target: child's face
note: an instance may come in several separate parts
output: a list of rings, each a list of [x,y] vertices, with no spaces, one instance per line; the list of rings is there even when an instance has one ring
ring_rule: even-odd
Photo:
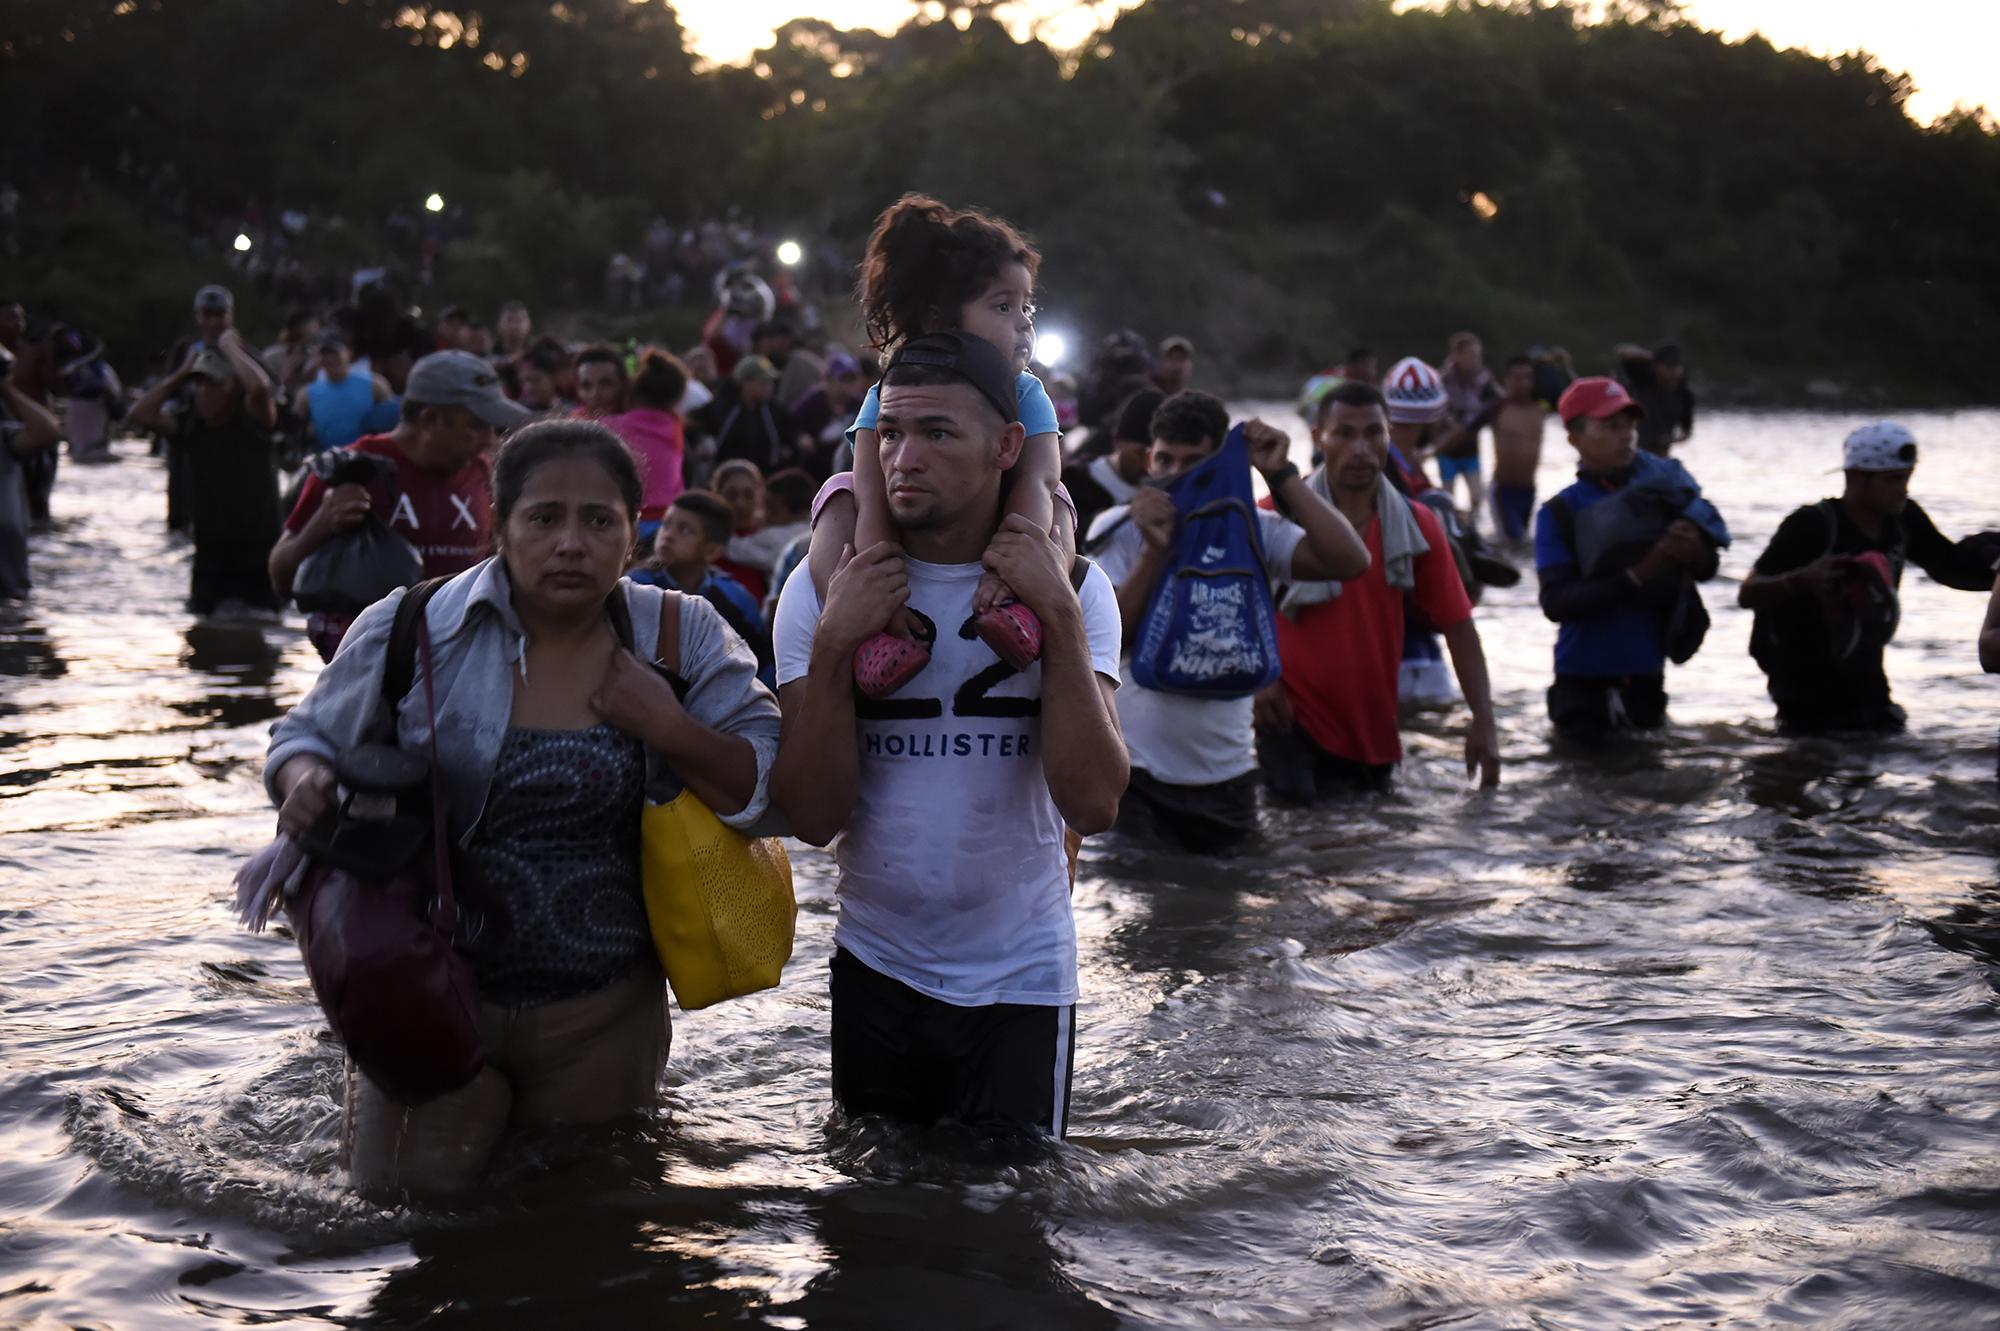
[[[761,486],[755,478],[738,470],[730,475],[717,487],[717,493],[731,509],[738,528],[754,525],[763,498]]]
[[[1530,365],[1517,364],[1507,368],[1504,385],[1506,397],[1517,402],[1524,402],[1532,400],[1534,387],[1534,368]]]
[[[654,556],[661,564],[671,567],[683,567],[705,558],[709,545],[701,522],[697,515],[685,509],[676,507],[667,511],[656,534],[654,542]]]
[[[553,378],[536,366],[524,362],[517,369],[520,390],[519,403],[534,410],[544,410],[553,405],[556,390]]]
[[[1582,417],[1569,426],[1569,437],[1584,467],[1596,471],[1613,471],[1632,464],[1636,453],[1636,415],[1627,409],[1609,418]]]
[[[962,331],[983,338],[1008,357],[1017,373],[1025,370],[1032,359],[1034,347],[1032,285],[1026,266],[1016,263],[1005,266],[981,294],[961,307],[959,313],[959,327]]]

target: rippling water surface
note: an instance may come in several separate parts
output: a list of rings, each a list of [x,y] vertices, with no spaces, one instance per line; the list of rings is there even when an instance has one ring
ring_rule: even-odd
[[[1072,1141],[1028,1158],[993,1158],[965,1141],[829,1123],[824,979],[834,909],[828,857],[799,852],[799,952],[781,989],[678,1019],[666,1110],[648,1131],[604,1143],[557,1136],[519,1143],[479,1202],[460,1210],[388,1210],[345,1195],[334,1158],[339,1065],[289,939],[234,927],[229,876],[273,828],[257,779],[267,724],[307,689],[317,664],[298,627],[195,624],[182,610],[189,550],[163,533],[162,473],[134,442],[115,466],[64,469],[54,532],[36,539],[36,599],[0,625],[0,1324],[139,1328],[177,1322],[665,1326],[719,1319],[782,1327],[1950,1327],[2000,1325],[2000,820],[1993,776],[2000,682],[1976,672],[1981,599],[1913,579],[1888,666],[1912,733],[1876,744],[1776,738],[1734,587],[1786,510],[1827,493],[1847,417],[1712,414],[1684,455],[1740,533],[1708,598],[1717,622],[1701,657],[1669,678],[1675,725],[1661,742],[1594,761],[1551,752],[1542,710],[1552,638],[1527,581],[1481,608],[1509,767],[1497,794],[1468,792],[1456,764],[1458,716],[1418,721],[1395,794],[1271,819],[1261,847],[1233,861],[1194,862],[1103,837],[1088,847],[1076,898],[1084,971]],[[1914,418],[1926,452],[1914,489],[1951,535],[2000,523],[1999,413]],[[1553,433],[1542,493],[1561,485],[1570,455]]]

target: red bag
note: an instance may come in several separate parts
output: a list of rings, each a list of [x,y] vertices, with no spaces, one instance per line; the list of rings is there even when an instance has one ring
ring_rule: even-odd
[[[288,908],[314,992],[337,1037],[363,1073],[393,1099],[412,1107],[468,1084],[485,1063],[476,980],[470,960],[455,947],[459,913],[453,891],[448,840],[436,755],[432,658],[424,608],[443,578],[413,586],[399,605],[390,638],[383,690],[392,714],[409,684],[412,635],[419,650],[430,728],[431,850],[383,878],[371,878],[329,864],[315,863]]]

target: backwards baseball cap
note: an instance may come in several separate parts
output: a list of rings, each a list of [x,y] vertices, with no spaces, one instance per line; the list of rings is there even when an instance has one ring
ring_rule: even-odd
[[[1193,357],[1195,349],[1191,341],[1183,336],[1169,336],[1160,343],[1158,354],[1163,358],[1168,355],[1176,353],[1183,353]]]
[[[1645,409],[1634,400],[1624,386],[1614,379],[1600,376],[1578,378],[1564,390],[1557,402],[1557,413],[1566,427],[1583,418],[1607,419],[1628,411],[1643,418]]]
[[[233,308],[233,297],[227,288],[220,285],[211,284],[201,287],[197,292],[194,299],[194,308],[197,312],[214,311],[226,311]]]
[[[496,371],[486,360],[463,351],[451,350],[426,355],[413,365],[405,382],[404,401],[423,406],[453,406],[467,409],[498,431],[510,430],[530,419],[530,411],[504,397]]]
[[[1905,427],[1895,422],[1883,421],[1861,426],[1846,436],[1843,452],[1843,470],[1870,472],[1888,472],[1909,470],[1915,467],[1917,459],[1917,444],[1913,434]]]
[[[1442,418],[1447,408],[1447,396],[1437,371],[1419,357],[1407,357],[1393,365],[1383,377],[1380,387],[1390,422],[1397,424],[1430,424]]]
[[[903,342],[892,356],[884,372],[885,389],[892,373],[901,366],[922,367],[944,370],[970,384],[998,409],[1003,421],[1014,424],[1020,420],[1017,392],[1017,376],[1008,359],[986,339],[953,330],[922,335]]]

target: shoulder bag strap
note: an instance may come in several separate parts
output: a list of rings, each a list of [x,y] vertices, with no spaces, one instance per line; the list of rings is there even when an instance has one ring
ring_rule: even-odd
[[[451,880],[449,845],[436,741],[436,723],[432,645],[426,619],[420,615],[415,630],[421,662],[428,726],[428,741],[433,819],[434,886],[435,896],[430,906],[433,926],[448,936],[456,932],[458,916]]]
[[[386,649],[382,696],[390,711],[392,736],[396,710],[414,684],[418,625],[432,596],[449,579],[441,577],[419,582],[408,589],[396,608]]]
[[[680,676],[680,625],[682,593],[662,588],[662,596],[656,653],[656,662],[671,675]]]

